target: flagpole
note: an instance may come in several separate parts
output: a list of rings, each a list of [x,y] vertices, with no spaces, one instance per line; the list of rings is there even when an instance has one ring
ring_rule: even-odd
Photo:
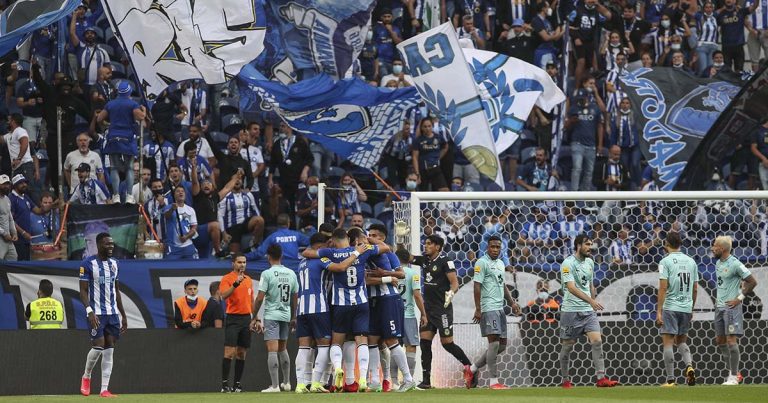
[[[371,170],[371,171],[375,178],[381,182],[397,199],[398,201],[402,201],[402,199],[398,193],[382,178],[373,170]]]
[[[63,146],[62,139],[62,118],[63,112],[61,107],[57,107],[57,144],[59,145],[56,150],[58,158],[57,170],[58,182],[58,189],[59,197],[64,197],[63,192],[63,175],[62,150]]]

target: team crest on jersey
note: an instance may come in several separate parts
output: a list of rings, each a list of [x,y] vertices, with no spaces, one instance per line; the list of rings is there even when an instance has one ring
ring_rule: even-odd
[[[447,328],[444,331],[444,333],[447,337],[450,333],[450,330],[451,329]]]
[[[417,273],[416,275],[413,275],[412,280],[414,282],[418,282],[420,281],[420,277]]]
[[[81,276],[84,275],[85,271],[85,268],[84,267],[80,267],[79,272],[79,273]]]
[[[324,257],[320,259],[322,263],[329,263],[332,261],[328,258]]]
[[[90,332],[92,337],[95,337],[96,336],[98,331],[95,328],[90,330],[92,331]]]
[[[568,266],[562,266],[562,273],[567,274],[571,271],[570,270]]]
[[[474,267],[474,272],[476,273],[480,273],[481,271],[481,269],[479,265]]]

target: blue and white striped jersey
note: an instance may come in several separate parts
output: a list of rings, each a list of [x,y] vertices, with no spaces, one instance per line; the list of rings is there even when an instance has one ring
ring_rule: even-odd
[[[717,44],[719,41],[719,36],[717,18],[716,12],[708,16],[701,12],[699,12],[695,15],[698,38],[698,43],[712,43]]]
[[[313,259],[302,258],[299,263],[298,280],[299,284],[298,301],[298,310],[297,315],[304,315],[328,312],[326,295],[327,291],[327,283],[330,279],[331,274],[327,269],[332,262],[329,258]]]
[[[84,260],[81,265],[79,277],[80,281],[87,281],[89,285],[89,295],[90,305],[96,315],[114,315],[118,314],[115,285],[118,279],[118,269],[117,260],[110,258],[106,260],[101,260],[96,254]]]
[[[396,255],[392,252],[388,252],[384,254],[376,256],[369,260],[368,266],[372,268],[380,268],[384,270],[393,272],[400,266],[400,262]],[[371,298],[393,296],[397,296],[399,293],[396,286],[390,283],[391,284],[384,284],[369,286],[367,286],[370,299]]]
[[[377,245],[368,245],[367,250],[358,257],[352,266],[349,267],[346,271],[333,273],[332,297],[332,305],[341,306],[361,305],[368,302],[365,281],[365,270],[367,261],[380,253]],[[354,247],[348,247],[337,249],[325,248],[318,251],[319,256],[330,259],[333,263],[338,263],[343,261],[349,257],[355,249]]]
[[[220,225],[223,230],[227,230],[235,225],[244,223],[250,218],[260,214],[252,193],[234,192],[228,194],[219,202],[218,209],[218,220]]]
[[[84,182],[79,182],[74,189],[69,200],[72,203],[88,205],[101,205],[106,204],[107,200],[111,198],[111,194],[104,184],[96,179],[88,179]]]
[[[750,14],[750,21],[753,28],[757,30],[768,30],[768,4],[766,4],[766,1],[762,0],[759,4],[754,13]],[[746,0],[743,8],[750,8],[756,0]]]

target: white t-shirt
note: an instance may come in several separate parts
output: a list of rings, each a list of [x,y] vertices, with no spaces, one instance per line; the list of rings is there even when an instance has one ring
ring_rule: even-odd
[[[392,80],[398,82],[398,88],[403,88],[403,84],[399,82],[399,75],[390,74],[383,77],[380,82],[380,87],[385,87],[388,82]],[[415,86],[412,76],[407,74],[403,74],[403,80],[411,86]]]
[[[212,150],[208,142],[205,138],[200,138],[197,144],[198,156],[208,159],[214,157]],[[190,141],[189,139],[182,141],[177,149],[176,157],[181,158],[185,157],[184,147],[186,143]]]
[[[246,148],[240,148],[240,154],[242,158],[248,161],[251,171],[250,175],[258,169],[258,164],[263,164],[264,160],[263,155],[260,148],[250,145]],[[258,179],[254,181],[252,191],[259,191]]]
[[[181,124],[185,126],[189,126],[193,121],[195,117],[192,110],[191,106],[193,95],[193,91],[197,91],[190,85],[181,95],[181,99],[182,103],[186,106],[188,112],[186,116],[182,119]],[[207,91],[203,90],[200,93],[200,100],[198,101],[201,109],[197,112],[201,112],[205,110],[206,101],[207,95]]]
[[[91,166],[90,177],[92,179],[97,179],[97,174],[104,172],[100,155],[90,149],[87,154],[83,155],[78,149],[67,154],[63,167],[65,171],[69,173],[70,177],[70,183],[73,188],[79,183],[78,173],[76,170],[81,163],[86,163]]]
[[[131,193],[136,203],[138,203],[140,199],[139,196],[140,188],[140,184],[138,183],[133,185]],[[143,192],[144,194],[143,199],[144,203],[152,198],[152,192],[150,188],[146,186],[144,186]]]
[[[21,146],[20,145],[20,141],[23,137],[29,139],[28,133],[25,129],[21,127],[17,127],[12,133],[5,134],[4,137],[9,149],[9,153],[11,160],[15,159],[18,157]],[[31,156],[29,144],[26,151],[21,160],[21,164],[34,161]]]
[[[186,247],[194,244],[193,243],[192,239],[188,239],[184,242],[180,244],[180,236],[186,234],[190,229],[192,225],[197,225],[197,221],[196,214],[194,210],[191,206],[185,204],[183,207],[177,207],[176,211],[178,215],[180,223],[175,225],[180,225],[184,233],[180,235],[178,229],[175,230],[176,235],[173,241],[174,244],[178,245],[178,247]]]

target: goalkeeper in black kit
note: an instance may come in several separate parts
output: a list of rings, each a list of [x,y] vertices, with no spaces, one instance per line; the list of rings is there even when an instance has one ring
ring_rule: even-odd
[[[423,382],[417,386],[421,389],[427,389],[431,388],[432,341],[436,333],[440,337],[440,341],[444,349],[454,356],[464,367],[463,373],[467,389],[471,387],[473,375],[471,369],[471,362],[461,348],[453,342],[453,311],[452,300],[459,287],[454,262],[441,252],[445,241],[437,235],[431,235],[425,240],[424,256],[414,256],[413,264],[421,267],[423,283],[422,290],[427,317],[427,322],[420,325],[420,342],[423,373]]]

